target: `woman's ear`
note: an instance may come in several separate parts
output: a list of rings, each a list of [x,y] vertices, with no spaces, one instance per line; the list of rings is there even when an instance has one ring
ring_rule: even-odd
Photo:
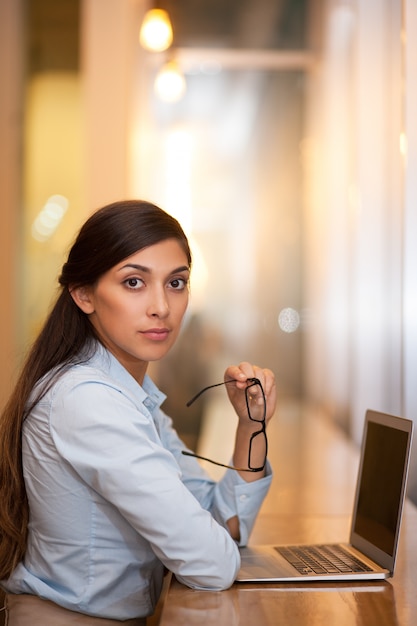
[[[72,298],[76,304],[84,313],[89,314],[94,313],[94,304],[91,295],[90,288],[87,286],[78,287],[70,288],[69,291]]]

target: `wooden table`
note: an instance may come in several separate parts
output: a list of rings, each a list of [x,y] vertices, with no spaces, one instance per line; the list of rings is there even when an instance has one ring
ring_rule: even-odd
[[[172,579],[167,588],[160,615],[160,626],[276,626],[281,624],[287,626],[415,626],[417,622],[417,508],[407,501],[403,522],[395,576],[387,581],[366,583],[236,584],[229,590],[221,592],[205,592],[193,591]],[[313,411],[301,409],[295,405],[288,405],[282,409],[269,430],[270,457],[275,473],[273,484],[261,510],[249,543],[344,541],[348,536],[358,461],[358,451],[333,424]],[[220,451],[218,442],[228,439],[224,436],[224,410],[216,406],[210,417],[210,426],[204,435],[200,451],[205,454],[228,454],[228,450]],[[220,422],[223,436],[216,436]]]

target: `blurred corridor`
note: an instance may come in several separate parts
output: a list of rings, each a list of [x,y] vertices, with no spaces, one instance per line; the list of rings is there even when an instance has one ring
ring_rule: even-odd
[[[2,0],[0,7],[1,144],[0,193],[3,222],[0,237],[2,292],[0,339],[3,358],[0,399],[3,404],[23,352],[41,324],[53,294],[62,259],[80,223],[97,206],[125,197],[149,198],[180,219],[194,246],[194,269],[191,306],[183,341],[171,358],[181,365],[184,351],[196,355],[193,371],[176,370],[169,360],[153,373],[178,402],[169,407],[180,423],[184,393],[221,379],[225,364],[246,359],[260,362],[276,371],[281,397],[320,405],[358,442],[361,436],[363,416],[367,407],[417,419],[417,248],[417,125],[411,112],[417,108],[417,8],[413,0],[162,0],[157,5],[170,13],[175,40],[167,52],[147,52],[139,43],[139,27],[151,1],[131,0]],[[163,101],[153,87],[158,74],[167,61],[175,61],[185,80],[186,91],[178,101]],[[409,486],[417,502],[417,463],[414,455]],[[195,436],[191,425],[183,425],[187,436]]]

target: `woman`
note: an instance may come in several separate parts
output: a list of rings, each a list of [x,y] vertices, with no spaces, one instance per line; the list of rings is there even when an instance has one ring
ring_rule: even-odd
[[[31,351],[0,423],[0,579],[7,598],[9,626],[44,624],[145,624],[159,597],[165,568],[173,572],[182,583],[198,589],[222,590],[232,585],[239,567],[238,545],[246,542],[258,510],[271,482],[270,470],[262,455],[267,455],[258,423],[248,416],[249,407],[264,403],[267,422],[275,409],[275,387],[272,373],[245,362],[225,370],[226,389],[238,417],[233,466],[217,484],[211,480],[187,451],[160,407],[165,397],[145,374],[149,363],[163,358],[175,342],[187,307],[191,256],[187,240],[178,222],[156,206],[139,200],[111,204],[93,214],[81,229],[59,279],[62,291]],[[248,448],[256,471],[248,471]]]

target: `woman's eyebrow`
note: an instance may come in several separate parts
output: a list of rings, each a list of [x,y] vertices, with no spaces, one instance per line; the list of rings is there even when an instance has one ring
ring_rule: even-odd
[[[119,271],[130,268],[138,270],[146,273],[150,273],[151,271],[151,269],[145,266],[144,266],[137,264],[127,264],[123,266],[117,271]]]
[[[143,266],[139,264],[127,264],[118,269],[118,271],[129,268],[135,269],[139,271],[141,271],[145,273],[151,273],[152,269],[145,266]],[[172,274],[185,271],[190,271],[190,270],[189,266],[184,265],[186,266],[181,266],[171,271],[170,274]]]

